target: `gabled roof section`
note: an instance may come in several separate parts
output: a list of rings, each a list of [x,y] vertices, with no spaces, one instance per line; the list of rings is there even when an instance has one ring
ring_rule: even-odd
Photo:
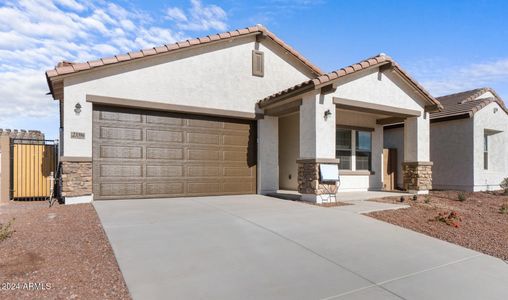
[[[508,114],[508,110],[503,101],[499,96],[492,88],[485,87],[443,96],[436,98],[440,101],[444,108],[443,110],[439,112],[431,113],[430,118],[435,120],[437,119],[459,117],[471,117],[478,111],[489,104],[494,102],[498,103],[503,110]],[[495,97],[478,98],[489,91]]]
[[[388,66],[392,68],[410,84],[412,85],[414,89],[422,95],[436,111],[442,108],[440,103],[416,81],[409,76],[392,58],[382,53],[378,55],[348,66],[317,77],[313,79],[306,81],[284,90],[267,97],[258,102],[259,107],[263,108],[280,100],[290,96],[294,96],[308,91],[314,89],[330,84],[339,79],[350,75],[360,71],[383,66]]]
[[[95,60],[82,63],[69,62],[65,61],[58,63],[54,69],[46,71],[46,76],[51,93],[55,99],[53,81],[64,75],[68,75],[88,70],[100,68],[104,66],[131,61],[151,56],[168,53],[183,49],[190,49],[200,45],[204,45],[220,41],[224,41],[239,37],[250,35],[261,35],[270,39],[285,50],[302,63],[316,76],[324,74],[317,66],[313,64],[294,49],[279,38],[263,26],[258,24],[250,27],[201,37],[164,45],[160,46],[113,56],[108,58],[102,58]]]

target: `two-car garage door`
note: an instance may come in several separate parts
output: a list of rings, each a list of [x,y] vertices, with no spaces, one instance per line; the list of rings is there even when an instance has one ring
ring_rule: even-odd
[[[93,117],[93,191],[95,199],[117,199],[217,195],[256,193],[256,126],[254,121],[221,118],[134,109],[94,106]]]

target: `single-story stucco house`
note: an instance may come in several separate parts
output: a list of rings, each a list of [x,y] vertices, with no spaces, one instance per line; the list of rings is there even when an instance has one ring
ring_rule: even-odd
[[[437,98],[444,107],[443,111],[431,113],[430,120],[430,158],[433,163],[433,189],[448,189],[468,191],[476,191],[499,190],[502,179],[508,177],[508,110],[502,100],[494,90],[489,88],[480,88],[472,90],[444,96]],[[401,149],[403,145],[403,124],[385,126],[385,137],[384,144],[385,148],[392,148]],[[404,159],[402,151],[398,151],[400,160]],[[399,187],[403,187],[403,183],[400,179],[398,183]]]
[[[407,190],[426,194],[431,187],[431,166],[429,150],[430,113],[440,111],[441,104],[386,55],[382,54],[326,74],[260,24],[256,26],[82,63],[61,62],[46,74],[51,94],[60,104],[62,193],[67,203],[86,202],[95,199],[120,199],[257,193],[266,194],[282,189],[297,190],[304,201],[324,201],[319,183],[319,163],[338,163],[342,172],[339,191],[379,190],[384,189],[383,126],[397,120],[405,124],[403,149],[404,185]]]

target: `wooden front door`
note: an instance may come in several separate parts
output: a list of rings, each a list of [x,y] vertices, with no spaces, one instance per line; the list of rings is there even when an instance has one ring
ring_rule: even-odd
[[[397,185],[397,149],[393,149],[383,149],[383,188],[388,191],[395,190]]]

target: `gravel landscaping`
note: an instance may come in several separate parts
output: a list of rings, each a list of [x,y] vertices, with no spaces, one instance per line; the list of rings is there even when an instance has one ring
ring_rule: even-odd
[[[373,212],[366,215],[377,219],[413,230],[503,259],[508,261],[508,195],[504,195],[500,192],[484,192],[466,193],[454,191],[433,191],[427,196],[419,196],[415,202],[412,197],[406,196],[403,203],[411,206],[409,208],[390,211]],[[370,201],[400,204],[400,197],[388,197]]]
[[[47,202],[17,202],[0,206],[0,223],[5,224],[14,218],[11,229],[15,230],[10,237],[0,242],[0,299],[130,299],[129,293],[109,243],[93,206],[89,204],[69,205],[55,205],[49,209]]]

